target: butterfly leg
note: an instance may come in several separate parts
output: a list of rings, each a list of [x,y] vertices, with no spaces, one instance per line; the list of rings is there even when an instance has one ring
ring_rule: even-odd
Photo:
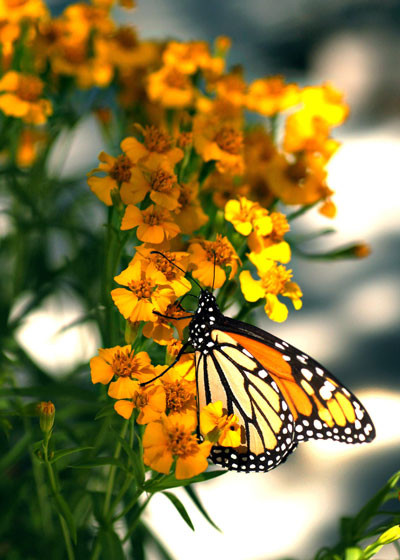
[[[162,372],[158,375],[152,379],[143,383],[139,383],[141,387],[145,386],[153,382],[157,379],[161,377],[175,365],[185,353],[186,348],[189,346],[189,343],[185,343],[177,355],[176,359]]]

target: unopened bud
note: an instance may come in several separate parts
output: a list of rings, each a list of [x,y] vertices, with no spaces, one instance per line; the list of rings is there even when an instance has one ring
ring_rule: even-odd
[[[40,426],[41,430],[45,433],[49,433],[52,429],[54,422],[55,412],[55,408],[54,404],[50,401],[46,402],[41,402],[37,405],[37,409],[39,416]]]

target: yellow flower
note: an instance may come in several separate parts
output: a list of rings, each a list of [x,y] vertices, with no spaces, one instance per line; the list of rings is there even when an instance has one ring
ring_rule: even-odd
[[[135,206],[130,203],[127,207],[121,223],[121,230],[127,230],[138,227],[137,234],[138,240],[153,244],[159,244],[176,236],[180,231],[179,226],[173,222],[173,218],[168,210],[151,205],[144,210],[140,210]]]
[[[298,104],[300,100],[299,89],[296,84],[285,84],[282,76],[276,76],[272,77],[255,80],[249,87],[247,98],[247,109],[258,112],[263,115],[268,116],[272,116]]]
[[[283,240],[284,235],[291,229],[285,215],[278,212],[271,212],[270,217],[272,224],[272,230],[269,234],[264,235],[259,231],[252,232],[248,239],[248,245],[253,253],[262,253],[262,258],[288,263],[291,258],[291,252],[289,244]]]
[[[150,199],[156,204],[168,210],[175,210],[178,206],[178,199],[180,192],[177,182],[177,178],[173,171],[170,163],[166,159],[158,164],[154,169],[149,169],[141,166],[133,168],[131,181],[122,186],[121,191],[121,199],[126,204],[136,204],[144,199],[147,193],[150,193]]]
[[[211,449],[211,442],[204,442],[199,444],[193,432],[196,426],[196,422],[191,415],[173,415],[170,417],[162,416],[160,421],[151,423],[146,426],[143,438],[144,453],[143,457],[144,463],[156,471],[166,474],[170,472],[174,459],[176,459],[176,466],[175,475],[178,480],[190,478],[206,470],[208,463],[207,458]]]
[[[200,413],[200,430],[202,434],[207,440],[222,446],[233,447],[238,447],[241,442],[241,434],[237,416],[234,414],[229,415],[223,410],[221,401],[217,401],[204,406]]]
[[[215,241],[195,240],[190,245],[189,250],[191,254],[191,262],[194,267],[193,276],[199,280],[205,286],[213,286],[214,281],[214,288],[219,288],[226,282],[226,275],[225,268],[230,268],[229,280],[233,278],[237,271],[239,258],[229,240],[218,233]]]
[[[99,155],[100,163],[98,167],[89,172],[87,181],[93,193],[104,203],[109,206],[113,204],[111,193],[118,190],[122,187],[128,189],[135,177],[133,175],[134,168],[133,163],[127,155],[123,154],[117,157],[114,157],[102,151]],[[94,175],[99,172],[107,175],[100,177]]]
[[[163,61],[166,66],[174,67],[184,74],[190,75],[195,74],[197,70],[210,71],[213,73],[221,73],[224,66],[224,62],[222,58],[218,57],[212,57],[207,43],[202,41],[195,41],[183,43],[175,41],[170,41],[163,53],[162,57]]]
[[[217,162],[217,169],[221,172],[228,172],[232,174],[240,174],[244,171],[243,150],[243,135],[241,129],[236,121],[222,120],[220,116],[213,114],[197,114],[193,120],[193,136],[194,146],[197,152],[205,162],[213,160]]]
[[[130,418],[134,409],[138,409],[140,411],[136,420],[138,424],[146,424],[158,420],[165,411],[166,405],[166,398],[164,388],[160,385],[151,384],[144,387],[139,387],[138,389],[130,400],[119,400],[113,405],[116,412],[126,419]]]
[[[279,322],[285,321],[288,314],[288,310],[285,304],[279,301],[278,296],[280,295],[290,298],[296,310],[300,309],[302,305],[301,299],[302,293],[299,287],[296,283],[290,281],[292,277],[292,271],[287,269],[282,265],[278,265],[273,261],[264,259],[261,252],[259,255],[251,254],[250,259],[256,266],[261,279],[255,281],[248,270],[241,272],[239,277],[242,291],[246,300],[253,303],[261,298],[266,298],[265,311],[270,319]]]
[[[247,85],[243,78],[243,73],[241,69],[237,70],[235,70],[221,76],[213,83],[209,84],[210,89],[212,89],[216,91],[218,97],[222,99],[226,99],[235,106],[242,107],[246,100]]]
[[[48,11],[45,3],[41,0],[0,0],[0,21],[5,21],[13,23],[18,23],[22,20],[38,20],[42,18],[46,18],[48,15]]]
[[[301,100],[303,105],[310,115],[317,116],[324,120],[329,126],[337,126],[343,123],[346,119],[349,113],[349,106],[344,102],[342,92],[336,89],[330,83],[326,83],[321,86],[310,86],[303,89],[301,93]]]
[[[148,263],[153,263],[157,270],[163,274],[165,284],[170,285],[174,292],[176,297],[180,297],[191,290],[192,286],[189,280],[185,276],[185,270],[187,269],[189,254],[185,252],[177,252],[163,251],[162,255],[158,253],[153,253],[153,249],[143,245],[136,248],[136,252],[134,257],[130,263],[131,266],[138,261],[142,261]],[[172,263],[177,265],[176,267]],[[171,315],[171,313],[166,314]]]
[[[208,220],[208,216],[203,211],[198,195],[198,182],[192,182],[185,184],[181,184],[178,201],[178,205],[174,212],[175,216],[175,221],[183,234],[190,234],[202,227]]]
[[[304,151],[321,154],[326,162],[330,159],[340,146],[339,142],[329,137],[330,131],[330,125],[320,117],[315,115],[307,109],[303,109],[291,115],[286,119],[284,140],[283,145],[286,152],[297,152]]]
[[[189,381],[195,381],[196,377],[195,372],[195,362],[193,352],[188,354],[184,354],[180,359],[178,363],[174,366],[174,370],[179,372],[180,377]],[[183,345],[182,338],[181,340],[175,339],[171,339],[167,345],[167,363],[172,363],[176,358]]]
[[[147,93],[151,101],[160,103],[163,107],[179,109],[190,106],[193,102],[195,90],[190,79],[178,69],[172,66],[163,66],[161,69],[153,73],[148,76]]]
[[[135,355],[130,344],[122,347],[118,346],[111,348],[99,349],[99,355],[90,360],[91,378],[93,383],[110,384],[108,392],[109,396],[116,399],[121,399],[132,398],[139,389],[139,382],[142,382],[149,375],[154,375],[154,367],[151,365],[150,358],[146,352],[140,352]]]
[[[120,69],[130,69],[136,67],[148,67],[156,61],[158,56],[158,47],[152,41],[139,41],[134,28],[127,26],[121,26],[105,39],[108,45],[108,57],[112,65]]]
[[[253,202],[243,197],[239,197],[239,200],[230,200],[225,207],[225,219],[233,224],[236,230],[243,235],[248,236],[255,228],[259,233],[261,235],[268,235],[272,230],[272,222],[267,210],[262,208],[257,202]]]
[[[0,80],[0,109],[5,115],[20,118],[26,123],[35,124],[44,124],[49,116],[52,114],[52,106],[49,100],[42,98],[44,84],[41,79],[34,75],[20,73],[13,71],[8,71]]]
[[[114,278],[116,282],[128,288],[117,288],[111,291],[111,295],[115,304],[125,319],[129,319],[131,322],[142,321],[156,321],[157,317],[152,311],[157,311],[165,315],[166,308],[174,297],[174,292],[165,282],[165,276],[157,270],[155,266],[151,263],[149,264],[138,261],[133,265],[129,266]]]
[[[140,162],[149,167],[155,167],[164,160],[167,159],[172,167],[183,158],[183,152],[179,147],[174,147],[172,138],[163,130],[153,125],[142,127],[141,125],[135,124],[136,128],[140,131],[143,137],[143,143],[132,137],[125,138],[121,143],[121,147],[134,163]]]

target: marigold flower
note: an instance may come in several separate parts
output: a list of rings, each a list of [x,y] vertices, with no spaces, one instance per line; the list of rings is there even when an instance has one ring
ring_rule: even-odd
[[[260,203],[263,207],[268,208],[275,198],[275,194],[271,191],[266,174],[269,164],[277,153],[277,148],[269,134],[265,131],[263,127],[258,126],[247,131],[244,140],[244,148],[245,172],[243,180],[248,186],[249,195]]]
[[[208,115],[197,114],[193,120],[193,135],[194,147],[205,162],[213,160],[217,161],[217,169],[221,172],[228,172],[232,174],[240,174],[244,171],[243,150],[243,135],[241,129],[235,121],[223,121],[219,116],[214,114]]]
[[[222,286],[226,280],[226,275],[225,268],[230,268],[229,280],[233,278],[237,271],[239,258],[229,240],[218,233],[215,241],[195,240],[191,243],[189,250],[192,256],[190,261],[195,268],[192,275],[199,280],[203,285],[218,288]]]
[[[261,279],[257,280],[253,279],[249,271],[245,271],[241,272],[239,277],[242,291],[246,300],[250,302],[254,302],[261,298],[266,298],[265,311],[271,320],[281,322],[286,320],[288,313],[287,306],[278,300],[279,295],[290,298],[296,310],[300,309],[302,305],[301,299],[302,293],[299,287],[296,283],[290,281],[292,277],[292,271],[286,269],[283,265],[279,265],[275,262],[271,260],[265,260],[261,253],[257,255],[251,254],[251,260],[256,266]]]
[[[104,203],[110,207],[113,203],[111,195],[113,191],[119,191],[120,188],[128,189],[135,177],[133,173],[135,168],[130,158],[124,154],[114,157],[102,151],[99,155],[100,163],[98,167],[89,172],[87,182],[93,193]],[[107,174],[101,177],[94,175],[99,172]]]
[[[139,129],[143,137],[143,143],[138,141],[135,137],[127,137],[121,143],[121,147],[134,163],[140,162],[149,167],[154,168],[164,160],[167,159],[172,167],[183,158],[183,152],[179,147],[174,147],[172,138],[163,130],[153,125],[142,127],[141,125],[135,124],[136,128]]]
[[[164,51],[162,57],[164,65],[175,68],[184,74],[191,75],[196,73],[199,69],[201,70],[219,74],[223,71],[224,61],[221,57],[212,57],[210,52],[208,43],[201,41],[182,42],[170,41]]]
[[[175,210],[178,206],[178,199],[180,192],[176,177],[169,162],[166,159],[158,164],[155,168],[150,169],[140,166],[135,167],[131,172],[131,181],[124,184],[121,188],[121,199],[126,204],[136,204],[144,199],[148,192],[151,200],[156,204],[168,210]]]
[[[197,419],[196,392],[196,384],[195,380],[186,378],[187,372],[187,367],[183,367],[177,364],[163,376],[162,375],[161,381],[166,394],[166,408],[170,414],[192,414]]]
[[[301,93],[301,102],[311,115],[319,117],[331,126],[337,126],[343,123],[349,113],[349,106],[343,101],[343,93],[336,89],[330,83],[326,83],[319,86],[313,86],[305,87]]]
[[[178,201],[178,205],[174,212],[175,216],[175,221],[183,234],[190,234],[202,227],[208,220],[208,216],[204,212],[198,197],[198,182],[192,182],[185,184],[181,184]]]
[[[157,317],[153,312],[154,311],[164,314],[168,305],[170,304],[175,295],[171,287],[166,284],[165,276],[157,270],[153,263],[148,264],[140,261],[128,267],[115,277],[115,281],[128,288],[117,288],[111,291],[111,295],[115,304],[125,319],[129,319],[131,322],[142,321],[156,321]]]
[[[180,231],[179,225],[175,224],[171,215],[168,210],[151,205],[144,210],[140,210],[135,206],[130,203],[127,207],[121,223],[121,230],[127,230],[138,227],[137,236],[140,241],[155,244],[159,244],[176,236]]]
[[[182,320],[178,320],[168,319],[164,317],[157,316],[156,320],[145,324],[142,332],[145,337],[152,339],[160,345],[165,345],[174,338],[174,326],[177,330],[179,338],[183,338],[183,330],[189,325],[192,316],[185,312],[177,301],[167,306],[165,313],[168,317],[175,317]],[[187,321],[181,318],[188,316]]]
[[[283,263],[288,263],[291,258],[291,250],[289,244],[283,240],[284,235],[291,229],[285,215],[278,212],[271,212],[270,217],[272,224],[272,230],[266,235],[262,235],[260,231],[256,231],[250,234],[248,240],[248,245],[252,252],[257,253],[262,253],[262,258],[269,259]]]
[[[45,18],[49,15],[48,10],[45,4],[42,0],[20,0],[16,3],[15,0],[0,0],[0,21],[5,21],[13,23],[18,23],[24,20],[38,20],[42,18]]]
[[[295,84],[285,84],[282,76],[274,76],[274,77],[259,79],[249,85],[247,99],[247,107],[249,110],[256,111],[265,116],[272,116],[289,108],[299,103],[300,99],[298,86]]]
[[[233,447],[238,447],[241,442],[241,434],[240,427],[237,416],[234,414],[229,415],[225,412],[223,410],[221,401],[217,401],[206,406],[200,411],[200,430],[202,434],[207,440],[222,446]]]
[[[315,115],[307,109],[303,109],[291,115],[286,119],[285,126],[285,132],[283,144],[285,151],[290,152],[297,152],[304,151],[321,154],[326,162],[330,159],[340,146],[340,142],[329,137],[330,131],[330,125],[320,117]]]
[[[249,189],[249,185],[241,182],[237,180],[237,177],[229,174],[223,174],[217,171],[215,171],[207,178],[203,186],[203,190],[211,190],[213,194],[213,202],[220,208],[224,208],[228,201],[239,196],[244,196],[248,195]]]
[[[239,197],[239,200],[230,200],[225,207],[225,219],[233,224],[236,230],[243,235],[248,236],[255,228],[260,235],[268,235],[272,230],[273,225],[271,219],[267,210],[262,208],[257,202],[253,202],[243,197]]]
[[[170,286],[174,291],[176,296],[180,297],[191,290],[192,286],[189,280],[185,276],[185,271],[188,265],[189,255],[187,252],[177,252],[165,251],[161,254],[153,252],[153,248],[150,248],[143,245],[136,248],[135,255],[130,264],[131,265],[135,263],[139,260],[148,263],[153,263],[157,270],[164,275],[164,283]],[[167,313],[168,316],[173,313]]]
[[[142,387],[139,387],[131,399],[127,400],[119,400],[114,404],[114,408],[118,414],[126,419],[130,418],[134,409],[139,410],[139,414],[136,420],[137,424],[146,424],[158,420],[165,411],[166,405],[166,397],[165,392],[162,386],[153,384]],[[154,375],[158,375],[156,371]]]
[[[188,354],[184,354],[180,359],[178,363],[174,366],[174,370],[179,372],[180,378],[185,379],[189,381],[195,381],[196,377],[195,372],[195,362],[193,352]],[[172,363],[176,358],[180,350],[182,349],[183,343],[181,339],[171,339],[167,345],[167,363]]]
[[[50,101],[42,97],[44,84],[40,78],[34,75],[20,73],[13,71],[8,71],[0,80],[0,109],[5,115],[20,118],[27,123],[40,125],[45,123],[48,116],[52,114],[52,106]]]
[[[17,153],[17,164],[22,167],[30,167],[36,159],[40,151],[44,145],[47,138],[45,131],[27,128],[22,131],[19,141]]]
[[[116,346],[112,348],[99,349],[99,356],[95,356],[90,360],[91,378],[93,383],[110,384],[108,392],[109,396],[116,399],[121,399],[132,398],[139,389],[139,383],[146,379],[148,375],[154,375],[154,368],[151,364],[150,358],[146,352],[140,352],[135,355],[130,344],[125,346]]]
[[[146,68],[153,64],[158,59],[158,48],[152,41],[139,41],[135,29],[129,26],[121,26],[113,32],[105,41],[108,47],[108,58],[112,65],[119,69],[130,69],[133,67],[141,67]]]
[[[40,428],[42,432],[48,434],[52,429],[54,424],[55,412],[55,408],[54,404],[50,401],[46,402],[42,401],[37,406],[37,412],[39,416]]]
[[[177,109],[187,107],[192,104],[194,97],[194,88],[190,79],[176,67],[170,66],[165,66],[148,76],[147,92],[150,100],[159,103],[164,107]]]
[[[175,458],[176,458],[176,466],[175,475],[178,480],[190,478],[206,470],[208,464],[207,457],[211,449],[211,443],[206,441],[200,444],[193,432],[196,426],[196,420],[190,415],[173,415],[169,417],[163,415],[160,421],[152,422],[146,426],[143,438],[144,453],[143,457],[144,463],[154,470],[165,474],[169,473]]]

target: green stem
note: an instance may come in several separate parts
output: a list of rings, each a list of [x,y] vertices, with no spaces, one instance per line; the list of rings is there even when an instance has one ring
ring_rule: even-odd
[[[59,490],[58,486],[52,465],[49,461],[48,454],[48,445],[51,434],[51,432],[46,434],[43,443],[43,451],[44,459],[46,466],[51,489],[55,498],[59,494]],[[68,560],[74,560],[75,556],[73,550],[70,536],[68,527],[66,522],[63,516],[59,512],[58,514],[62,531],[66,548]]]

